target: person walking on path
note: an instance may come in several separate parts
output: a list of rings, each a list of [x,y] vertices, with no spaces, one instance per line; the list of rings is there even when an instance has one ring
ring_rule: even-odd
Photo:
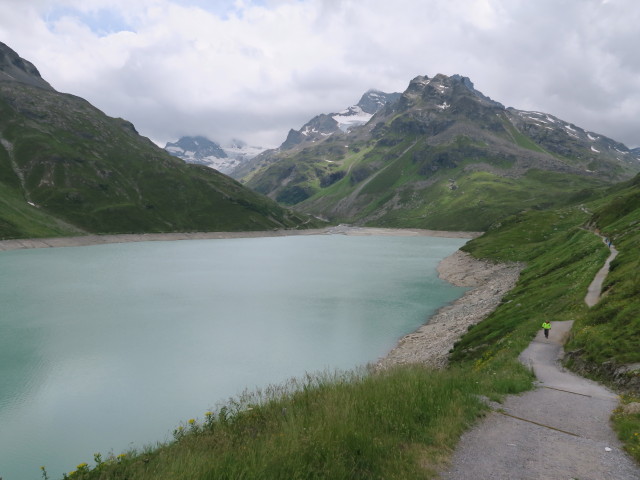
[[[544,331],[545,338],[549,339],[549,333],[551,326],[550,322],[547,320],[546,320],[542,323],[542,327]]]

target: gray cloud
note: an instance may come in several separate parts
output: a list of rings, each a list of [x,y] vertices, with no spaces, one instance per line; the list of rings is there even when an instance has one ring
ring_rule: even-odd
[[[222,143],[236,136],[256,145],[275,146],[282,142],[290,128],[298,128],[314,115],[340,110],[356,102],[368,88],[402,92],[414,76],[457,73],[470,77],[480,91],[508,106],[544,111],[634,147],[640,145],[640,54],[637,49],[640,5],[636,0],[424,0],[370,0],[366,2],[327,0],[274,1],[125,0],[0,0],[5,8],[0,19],[0,39],[33,63],[56,89],[84,97],[106,113],[131,120],[142,134],[161,144],[187,134],[203,134]],[[116,31],[119,18],[129,31]]]

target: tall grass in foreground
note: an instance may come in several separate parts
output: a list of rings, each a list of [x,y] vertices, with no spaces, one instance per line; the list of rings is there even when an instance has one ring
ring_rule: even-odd
[[[618,436],[623,443],[625,449],[636,461],[640,463],[640,413],[633,413],[625,412],[623,406],[632,403],[640,403],[640,398],[628,395],[624,395],[621,399],[621,405],[615,410],[612,418],[614,427],[618,434]]]
[[[364,370],[337,375],[317,375],[232,400],[218,411],[207,413],[203,421],[190,420],[174,431],[174,441],[158,448],[124,454],[107,460],[92,468],[84,465],[68,476],[74,479],[382,479],[433,478],[466,428],[488,408],[479,395],[495,397],[528,388],[531,383],[531,374],[523,368],[510,373],[490,371],[483,373],[460,370],[434,371],[417,366],[407,366],[373,374]]]

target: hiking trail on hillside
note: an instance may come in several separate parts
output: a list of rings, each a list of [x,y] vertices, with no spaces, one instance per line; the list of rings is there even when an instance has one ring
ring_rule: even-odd
[[[478,425],[463,435],[452,460],[452,467],[441,475],[445,480],[460,480],[474,478],[481,480],[636,480],[640,479],[640,468],[624,451],[609,423],[610,416],[618,404],[618,397],[603,386],[564,370],[559,363],[562,352],[562,344],[571,327],[571,321],[553,323],[548,341],[540,332],[519,358],[523,363],[531,366],[538,380],[536,389],[521,395],[507,397],[503,405],[494,405],[494,410]]]
[[[609,242],[605,238],[601,237],[603,241],[609,246],[611,252],[604,265],[597,273],[589,287],[585,299],[585,303],[590,307],[594,306],[599,301],[604,280],[609,272],[610,264],[617,256],[618,252],[614,245]]]
[[[545,339],[541,330],[519,358],[522,363],[531,367],[537,378],[535,390],[507,397],[503,404],[492,404],[492,410],[483,421],[464,434],[453,456],[449,469],[441,474],[442,480],[462,480],[471,478],[485,480],[640,480],[640,466],[625,452],[610,424],[611,413],[618,405],[618,395],[601,385],[565,370],[560,362],[564,353],[562,347],[574,322],[566,321],[552,323],[549,339]],[[611,254],[589,288],[585,302],[592,307],[600,298],[602,284],[617,250],[610,244]]]

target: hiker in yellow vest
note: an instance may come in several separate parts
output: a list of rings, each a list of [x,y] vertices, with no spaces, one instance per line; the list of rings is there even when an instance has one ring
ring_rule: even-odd
[[[548,338],[549,336],[549,330],[550,332],[551,325],[549,321],[545,321],[542,323],[542,327],[544,331],[545,338],[549,339]]]

